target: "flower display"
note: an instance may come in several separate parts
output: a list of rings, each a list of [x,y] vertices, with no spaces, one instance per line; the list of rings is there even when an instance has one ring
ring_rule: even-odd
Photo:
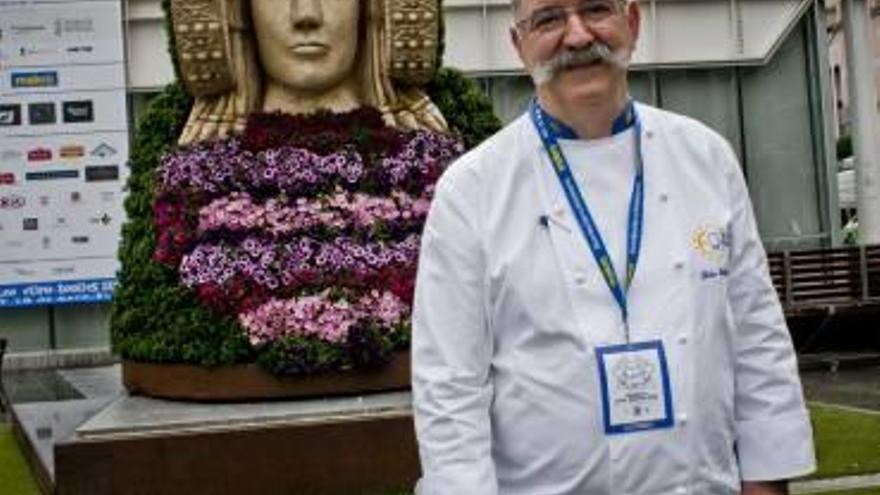
[[[394,349],[407,343],[414,282],[422,226],[428,214],[436,180],[451,161],[463,152],[463,144],[454,136],[424,131],[400,131],[386,127],[374,111],[357,110],[347,115],[327,114],[309,117],[274,114],[253,114],[243,135],[178,149],[166,155],[157,171],[154,210],[157,243],[153,259],[177,270],[180,285],[192,291],[200,302],[217,314],[234,318],[253,348],[261,350],[261,361],[276,373],[303,374],[355,366],[373,366],[387,359]]]

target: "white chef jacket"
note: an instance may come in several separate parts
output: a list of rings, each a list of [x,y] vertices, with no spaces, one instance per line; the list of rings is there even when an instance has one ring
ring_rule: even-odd
[[[623,343],[620,310],[596,266],[528,114],[523,116],[453,164],[439,182],[423,236],[413,319],[413,401],[423,474],[416,491],[421,495],[603,495],[736,494],[742,480],[786,479],[815,470],[811,428],[800,387],[795,356],[778,299],[770,280],[745,183],[733,151],[722,137],[693,120],[638,103],[642,129],[645,182],[645,219],[640,261],[628,297],[633,341],[662,340],[669,365],[675,427],[608,437],[604,432],[595,347]],[[622,247],[627,225],[609,226],[596,218],[607,244]],[[577,146],[562,144],[574,170]],[[623,256],[611,252],[619,272]]]

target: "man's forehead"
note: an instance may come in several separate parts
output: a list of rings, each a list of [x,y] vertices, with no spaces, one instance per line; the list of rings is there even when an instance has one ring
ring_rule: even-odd
[[[563,6],[580,3],[585,0],[511,0],[514,2],[514,6],[519,10],[524,12],[531,11],[546,7],[559,6]],[[627,3],[629,0],[612,0],[617,3]]]

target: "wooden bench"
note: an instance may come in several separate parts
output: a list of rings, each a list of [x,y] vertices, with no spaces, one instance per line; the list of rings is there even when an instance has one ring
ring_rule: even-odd
[[[768,255],[770,274],[787,316],[792,317],[818,313],[831,314],[869,310],[880,310],[880,245],[829,249],[775,252]]]

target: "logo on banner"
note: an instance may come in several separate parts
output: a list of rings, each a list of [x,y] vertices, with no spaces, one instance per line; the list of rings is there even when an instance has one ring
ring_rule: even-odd
[[[11,75],[11,84],[12,88],[34,88],[57,87],[59,83],[58,71],[35,71],[33,72],[13,72]]]
[[[114,165],[108,166],[89,166],[85,168],[85,182],[94,182],[115,181],[119,179],[119,167]]]
[[[42,125],[55,124],[57,121],[55,104],[51,102],[42,102],[40,103],[32,103],[28,105],[28,109],[29,121],[31,125]]]
[[[59,153],[60,158],[65,159],[75,159],[84,157],[86,151],[84,146],[76,145],[68,145],[60,148]]]
[[[15,104],[5,104],[0,106],[0,126],[19,126],[22,122],[22,116],[21,105]]]
[[[0,210],[5,210],[20,209],[26,206],[26,198],[22,196],[18,195],[9,195],[0,197]]]
[[[79,45],[75,46],[70,46],[65,50],[69,53],[91,53],[94,51],[94,47],[90,45]]]
[[[4,150],[0,155],[0,161],[4,162],[17,161],[21,159],[25,155],[21,151],[15,150]]]
[[[36,148],[27,152],[27,160],[30,162],[47,161],[51,160],[53,155],[51,150],[44,148]]]
[[[26,173],[25,178],[28,181],[44,181],[66,179],[75,179],[79,177],[79,170],[53,170],[55,171],[33,172]]]
[[[81,100],[79,101],[67,101],[63,102],[63,122],[68,123],[77,123],[94,122],[94,113],[93,102],[90,100]]]
[[[39,227],[37,218],[23,218],[23,231],[37,231]]]
[[[94,23],[93,19],[89,18],[59,19],[61,18],[55,20],[54,27],[55,35],[60,36],[65,33],[90,33],[94,31]]]
[[[112,222],[112,218],[108,213],[104,213],[98,217],[93,217],[89,219],[90,223],[94,225],[99,225],[108,226]]]
[[[117,150],[105,142],[103,142],[93,149],[90,154],[93,156],[101,158],[105,158],[113,156],[117,154]]]
[[[0,185],[14,185],[16,182],[15,174],[11,172],[0,172]]]
[[[26,34],[30,33],[44,31],[48,28],[42,24],[12,24],[9,29],[13,33],[17,35],[22,34]],[[0,35],[0,40],[3,40],[2,35]]]

